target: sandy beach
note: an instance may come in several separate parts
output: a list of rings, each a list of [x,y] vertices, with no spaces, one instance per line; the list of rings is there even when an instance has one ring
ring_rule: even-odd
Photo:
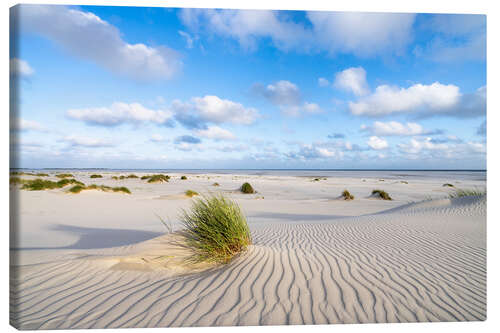
[[[486,198],[482,196],[449,199],[454,188],[442,186],[449,182],[457,188],[486,188],[486,172],[337,172],[189,173],[168,172],[170,182],[153,184],[140,179],[115,180],[110,177],[134,173],[139,177],[151,172],[85,171],[68,171],[86,185],[126,186],[132,194],[112,193],[90,190],[75,194],[67,193],[68,188],[39,191],[27,191],[11,185],[11,324],[20,329],[43,329],[307,324],[423,322],[434,321],[480,321],[486,319]],[[227,265],[189,264],[184,259],[192,253],[179,242],[179,215],[182,209],[189,209],[193,199],[183,194],[188,189],[202,194],[222,193],[235,200],[246,214],[254,245]],[[373,189],[385,189],[394,200],[388,201],[370,196]],[[258,193],[244,194],[237,190],[245,182],[251,183]],[[356,198],[350,201],[341,200],[340,193],[347,188]],[[104,178],[90,179],[92,173],[100,173]],[[168,231],[159,219],[166,221],[172,232]],[[49,180],[59,180],[50,171]]]

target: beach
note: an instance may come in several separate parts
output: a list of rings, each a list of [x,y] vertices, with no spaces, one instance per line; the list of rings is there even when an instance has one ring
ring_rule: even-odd
[[[75,194],[67,192],[69,187],[39,191],[27,191],[11,185],[11,282],[10,323],[20,329],[45,329],[257,325],[479,321],[486,319],[486,196],[448,197],[456,188],[486,190],[486,172],[458,171],[201,171],[161,172],[171,177],[167,183],[149,183],[139,177],[158,172],[104,170],[49,170],[46,179],[57,181],[56,173],[67,172],[85,184],[127,187],[132,194],[87,190]],[[179,214],[196,200],[185,195],[187,189],[201,194],[222,193],[238,203],[247,219],[253,240],[250,248],[226,265],[190,264],[185,260],[191,253],[179,238]],[[253,194],[243,194],[238,190],[244,182],[249,182],[257,192]],[[383,200],[371,194],[375,188],[388,192],[393,200]],[[347,188],[355,200],[344,200],[340,195]],[[117,176],[135,174],[138,178],[112,179]],[[103,178],[89,178],[93,174],[100,174]],[[23,179],[36,179],[28,175]]]

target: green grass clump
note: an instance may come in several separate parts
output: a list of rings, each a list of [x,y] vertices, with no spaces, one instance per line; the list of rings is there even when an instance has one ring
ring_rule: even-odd
[[[75,193],[79,193],[83,190],[86,189],[85,186],[80,185],[76,185],[72,187],[69,190],[69,192],[73,193],[77,194]]]
[[[193,249],[195,253],[192,258],[196,262],[200,262],[205,261],[219,263],[228,263],[234,256],[243,251],[252,243],[251,237],[248,225],[245,217],[237,204],[221,195],[217,196],[203,197],[195,200],[189,211],[184,210],[180,218],[182,225],[186,228],[185,233],[187,245]]]
[[[25,180],[24,180],[19,177],[10,177],[10,182],[9,180],[10,185],[14,185],[23,184],[25,183]]]
[[[129,174],[129,175],[124,178],[130,179],[133,178],[140,178],[136,175],[134,174]]]
[[[63,174],[59,174],[55,175],[56,177],[61,178],[70,178],[75,177],[71,174],[67,173],[61,173]]]
[[[13,176],[19,176],[24,175],[31,176],[46,177],[50,176],[46,173],[38,173],[24,172],[14,171],[10,173]]]
[[[198,195],[198,193],[194,191],[190,190],[187,190],[185,193],[186,196],[191,197]]]
[[[163,175],[159,174],[157,175],[153,175],[148,179],[148,183],[164,182],[168,182],[170,177]]]
[[[376,189],[372,191],[372,195],[377,195],[384,200],[393,200],[389,195],[388,193],[382,190]]]
[[[103,176],[99,174],[94,174],[90,175],[90,178],[103,178]]]
[[[457,198],[469,196],[485,196],[486,194],[486,190],[474,189],[455,189],[455,191],[453,193],[449,194],[449,198]]]
[[[220,184],[216,182],[211,185],[213,186],[220,186]]]
[[[187,177],[183,175],[183,177],[182,175],[180,179],[183,180],[187,180]]]
[[[454,187],[454,185],[449,183],[446,183],[441,186],[445,187]]]
[[[255,193],[255,191],[251,185],[247,182],[243,184],[240,189],[242,193],[249,194]]]
[[[400,181],[400,183],[405,184],[409,184],[408,181]]]
[[[22,185],[21,189],[33,191],[37,191],[41,190],[61,188],[70,184],[81,185],[79,186],[84,186],[84,184],[74,179],[63,179],[57,182],[55,182],[48,180],[44,180],[38,178],[34,180],[22,180]]]
[[[127,194],[131,194],[131,191],[126,187],[113,187],[111,190],[114,192],[122,192]]]
[[[74,179],[63,179],[59,181],[56,184],[61,188],[67,185],[72,184],[81,185],[79,186],[83,186],[85,185],[81,182]]]
[[[33,176],[42,177],[47,177],[50,175],[46,173],[37,173],[32,175],[35,175]]]
[[[345,200],[353,200],[354,198],[354,197],[347,189],[343,191],[341,195],[344,199]]]

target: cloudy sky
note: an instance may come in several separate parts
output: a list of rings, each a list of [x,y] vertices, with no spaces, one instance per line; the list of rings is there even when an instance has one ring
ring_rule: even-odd
[[[11,97],[11,147],[17,152],[12,157],[17,166],[29,168],[61,167],[154,168],[287,168],[486,169],[486,17],[478,15],[391,14],[323,12],[175,9],[160,8],[22,5],[12,9],[10,71],[12,92]]]

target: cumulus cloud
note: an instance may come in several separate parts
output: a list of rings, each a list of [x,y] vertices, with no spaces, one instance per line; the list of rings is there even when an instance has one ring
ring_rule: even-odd
[[[108,147],[113,146],[113,144],[109,141],[101,139],[90,137],[71,135],[63,138],[62,141],[69,143],[72,146],[77,146],[93,148]]]
[[[368,84],[366,80],[366,71],[361,67],[352,67],[344,70],[336,74],[334,83],[335,87],[352,93],[358,96],[362,96],[368,94],[370,91]]]
[[[269,39],[275,47],[283,51],[296,50],[303,52],[353,53],[358,56],[370,56],[388,53],[400,55],[411,40],[411,30],[415,18],[415,14],[371,13],[324,12],[310,12],[306,14],[307,23],[295,22],[292,16],[285,11],[249,10],[183,9],[179,16],[181,20],[190,30],[198,32],[206,32],[236,40],[244,49],[255,50],[259,40]]]
[[[166,141],[165,140],[165,139],[162,135],[158,134],[153,134],[150,139],[150,141],[157,143],[162,142]]]
[[[384,122],[377,121],[371,126],[362,125],[360,130],[367,132],[376,136],[407,136],[428,135],[441,134],[444,132],[441,130],[425,130],[419,123],[408,122],[405,124],[400,123],[396,121]]]
[[[486,87],[482,87],[472,94],[461,94],[459,87],[452,84],[445,85],[438,82],[428,85],[420,84],[416,84],[406,88],[384,85],[378,86],[372,94],[362,97],[356,102],[349,102],[349,109],[351,113],[355,115],[374,116],[383,116],[391,114],[412,114],[421,117],[436,115],[446,115],[458,117],[470,117],[479,116],[485,114],[486,108]]]
[[[117,74],[141,80],[167,79],[172,77],[175,73],[179,71],[182,65],[177,52],[165,46],[152,47],[141,43],[133,44],[128,43],[122,39],[122,33],[114,26],[92,13],[57,5],[21,5],[13,8],[13,18],[19,22],[21,29],[41,35],[53,41],[72,54],[83,59],[90,61]]]
[[[207,129],[207,123],[216,123],[214,124],[228,123],[242,125],[248,125],[254,123],[259,116],[258,110],[251,107],[246,107],[239,103],[224,99],[211,95],[207,95],[203,97],[193,97],[190,102],[175,101],[172,105],[172,110],[175,114],[175,119],[188,128],[203,129]]]
[[[216,140],[234,140],[236,139],[235,135],[228,130],[221,128],[217,126],[211,126],[206,129],[204,129],[196,131],[196,135],[203,137]]]
[[[129,104],[121,102],[115,102],[109,107],[86,108],[80,109],[71,109],[66,112],[67,116],[72,119],[82,121],[89,125],[110,127],[125,124],[131,124],[136,125],[148,123],[170,127],[174,125],[172,119],[173,115],[170,111],[160,110],[154,110],[148,109],[138,103],[133,103]]]
[[[27,120],[22,118],[11,118],[10,125],[11,132],[12,131],[32,131],[47,132],[47,128],[39,123],[34,121]]]
[[[321,113],[322,109],[316,103],[302,102],[301,92],[297,85],[287,80],[282,80],[275,83],[265,86],[261,84],[255,84],[252,88],[253,92],[262,96],[274,105],[278,106],[283,113],[290,116],[299,116],[302,112],[310,114]]]
[[[291,159],[298,159],[302,160],[317,159],[323,158],[342,157],[343,153],[339,151],[334,150],[316,146],[317,145],[306,144],[302,144],[298,151],[293,152],[285,153],[285,157]]]
[[[20,77],[28,77],[32,76],[35,72],[33,68],[31,67],[27,61],[16,58],[11,58],[10,61],[10,75]]]
[[[367,142],[368,146],[373,149],[375,150],[379,150],[386,149],[389,147],[388,142],[384,139],[380,138],[376,136],[371,136]]]

